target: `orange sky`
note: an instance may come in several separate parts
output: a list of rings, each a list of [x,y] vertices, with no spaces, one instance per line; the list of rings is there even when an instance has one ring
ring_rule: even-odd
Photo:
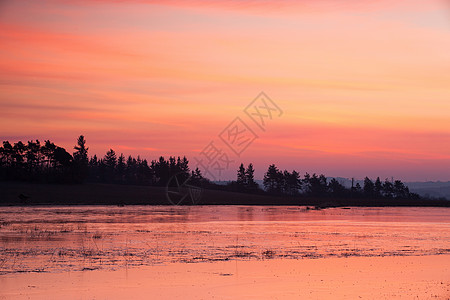
[[[152,159],[162,155],[187,155],[193,163],[210,141],[215,141],[235,162],[219,178],[233,178],[238,164],[254,162],[260,179],[270,162],[291,170],[324,173],[329,176],[356,177],[393,177],[405,180],[450,180],[450,5],[445,1],[334,1],[329,0],[277,1],[116,1],[110,0],[88,1],[14,1],[0,2],[0,140],[50,139],[70,150],[80,133],[86,136],[92,154],[103,155],[111,147],[117,151]],[[259,137],[238,157],[219,139],[218,134],[238,115]],[[267,129],[264,133],[243,113],[244,109],[262,90],[283,110],[283,115],[267,122]]]

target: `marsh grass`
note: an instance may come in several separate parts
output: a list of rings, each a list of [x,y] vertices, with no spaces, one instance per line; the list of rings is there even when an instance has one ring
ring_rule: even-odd
[[[276,253],[274,250],[266,250],[262,252],[263,259],[264,258],[270,259],[275,257]]]

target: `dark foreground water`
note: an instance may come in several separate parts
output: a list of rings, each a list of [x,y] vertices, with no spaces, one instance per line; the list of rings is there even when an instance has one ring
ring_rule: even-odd
[[[109,270],[146,265],[158,265],[173,262],[190,262],[240,260],[256,260],[280,258],[309,259],[325,257],[374,256],[396,256],[450,254],[450,208],[336,208],[321,210],[309,210],[304,207],[246,206],[133,206],[126,207],[93,206],[78,206],[74,207],[0,207],[0,274],[23,272],[59,272],[100,269]]]

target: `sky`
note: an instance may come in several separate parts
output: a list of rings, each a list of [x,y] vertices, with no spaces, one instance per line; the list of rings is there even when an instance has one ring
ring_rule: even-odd
[[[274,1],[255,0],[245,1],[149,1],[80,0],[42,1],[2,0],[0,6],[0,138],[11,142],[49,139],[71,152],[79,134],[86,137],[90,155],[103,156],[110,147],[117,152],[153,160],[160,156],[187,155],[192,168],[199,165],[210,179],[234,179],[239,163],[254,163],[258,179],[272,162],[282,169],[344,177],[398,178],[407,181],[450,180],[450,2],[442,0],[411,1],[363,0],[336,1],[328,0]]]

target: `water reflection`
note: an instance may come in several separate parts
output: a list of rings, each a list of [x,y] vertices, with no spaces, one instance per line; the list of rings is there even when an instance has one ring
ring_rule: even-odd
[[[45,272],[92,269],[113,269],[132,266],[159,264],[171,262],[197,262],[202,261],[285,258],[299,259],[336,256],[378,256],[448,254],[450,250],[450,208],[364,208],[313,210],[302,207],[249,206],[134,206],[128,207],[83,206],[79,207],[0,207],[0,273],[23,272]]]

